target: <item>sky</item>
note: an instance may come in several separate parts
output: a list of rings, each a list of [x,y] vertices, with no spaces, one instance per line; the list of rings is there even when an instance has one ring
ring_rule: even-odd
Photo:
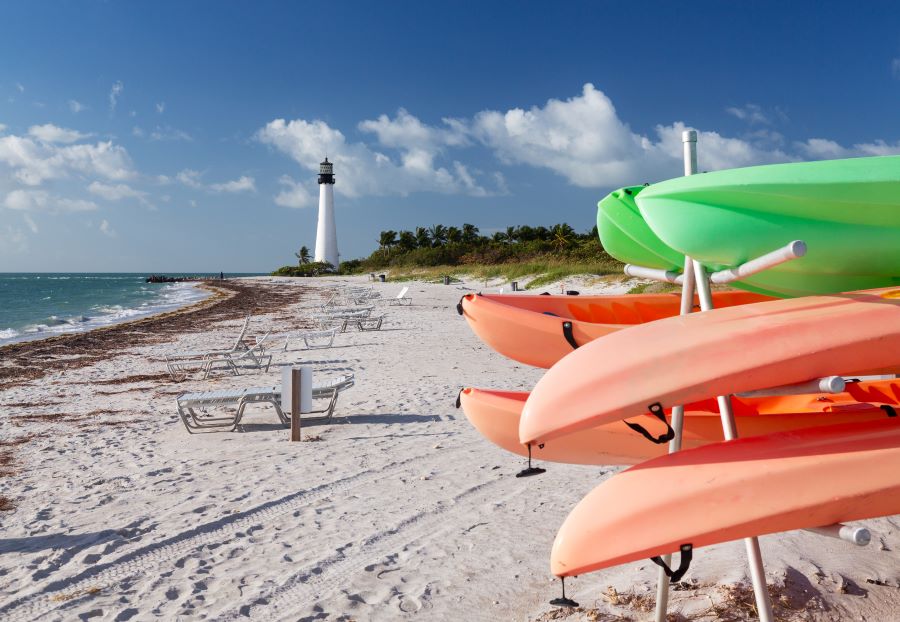
[[[666,179],[682,174],[680,132],[696,128],[701,171],[768,163],[900,153],[900,8],[893,2],[641,2],[410,1],[356,2],[182,1],[122,2],[36,0],[4,3],[0,32],[0,271],[267,272],[291,262],[300,246],[314,247],[318,200],[317,167],[324,155],[334,162],[336,218],[341,259],[361,258],[376,248],[380,230],[474,223],[486,234],[513,225],[567,222],[581,232],[594,225],[597,201],[616,187]]]

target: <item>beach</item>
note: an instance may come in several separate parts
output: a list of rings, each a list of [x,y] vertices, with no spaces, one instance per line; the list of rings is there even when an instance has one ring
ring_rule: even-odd
[[[544,372],[504,358],[480,342],[454,308],[462,294],[508,284],[465,281],[444,285],[419,282],[370,283],[363,277],[304,279],[257,277],[225,281],[209,298],[188,309],[74,335],[8,346],[0,351],[0,525],[0,620],[256,619],[261,620],[650,620],[657,572],[649,559],[566,581],[567,594],[583,605],[576,611],[554,609],[547,601],[559,595],[559,583],[549,573],[549,553],[556,531],[572,507],[596,485],[622,468],[545,464],[545,475],[515,479],[525,461],[488,443],[455,407],[456,394],[465,386],[529,391]],[[779,620],[893,620],[900,609],[900,575],[893,556],[900,547],[900,518],[865,520],[874,537],[866,548],[801,531],[759,538]],[[246,412],[241,431],[189,435],[176,413],[175,398],[185,392],[279,384],[281,364],[312,365],[316,380],[354,373],[356,385],[340,395],[332,423],[303,428],[304,442],[293,443],[270,407],[256,405]],[[754,620],[743,542],[698,549],[687,578],[671,594],[672,620]],[[388,299],[408,284],[412,305],[379,307],[386,317],[381,331],[339,333],[331,349],[309,350],[288,337],[313,326],[310,316],[333,288],[368,284]],[[168,351],[228,348],[250,312],[249,336],[271,333],[273,364],[267,373],[218,374],[173,381],[161,360]],[[567,284],[585,293],[624,293],[631,286],[619,278]]]

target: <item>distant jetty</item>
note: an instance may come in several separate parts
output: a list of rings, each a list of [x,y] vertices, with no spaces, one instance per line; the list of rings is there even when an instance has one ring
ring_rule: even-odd
[[[189,281],[198,280],[194,277],[171,277],[163,275],[151,275],[146,278],[146,283],[172,283]]]

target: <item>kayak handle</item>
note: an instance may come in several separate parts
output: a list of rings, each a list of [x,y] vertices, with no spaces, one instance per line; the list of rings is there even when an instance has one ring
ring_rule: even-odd
[[[562,325],[563,334],[566,340],[571,346],[573,349],[577,349],[579,346],[574,337],[573,332],[573,324],[569,321],[565,321]]]
[[[692,544],[687,543],[680,546],[680,563],[678,568],[674,571],[658,556],[651,557],[650,561],[661,567],[665,573],[673,583],[677,583],[685,575],[689,568],[692,558]]]
[[[668,422],[665,417],[664,411],[660,403],[656,402],[648,407],[650,413],[656,417],[666,425],[667,431],[659,437],[655,437],[651,434],[643,427],[638,424],[631,423],[627,421],[623,421],[628,427],[644,436],[648,440],[656,444],[663,444],[669,442],[674,438],[675,434],[674,430]]]

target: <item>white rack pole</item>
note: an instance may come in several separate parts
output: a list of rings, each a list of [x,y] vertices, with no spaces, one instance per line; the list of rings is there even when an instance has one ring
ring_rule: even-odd
[[[835,538],[843,540],[859,546],[865,546],[869,544],[871,540],[871,534],[867,528],[863,527],[853,527],[839,523],[821,527],[805,529],[807,531],[821,535]]]
[[[760,622],[773,622],[774,617],[765,579],[765,573],[759,543],[756,537],[744,539]],[[717,397],[725,441],[730,441],[738,438],[730,396],[726,395]],[[708,311],[714,308],[707,273],[702,265],[694,263],[695,277],[701,311]]]
[[[802,395],[816,393],[824,393],[835,394],[843,392],[846,388],[846,380],[840,376],[828,376],[806,382],[738,393],[736,395],[743,398],[798,395]]]
[[[647,276],[660,280],[664,280],[682,285],[680,315],[686,315],[692,312],[695,290],[693,262],[689,256],[685,256],[682,275],[664,271],[656,271],[673,278],[660,279],[653,276]],[[666,622],[669,591],[669,578],[661,567],[658,576],[655,616],[656,622]],[[696,146],[697,135],[695,131],[683,132],[685,176],[696,174],[697,165]],[[671,424],[674,434],[668,448],[669,454],[675,453],[681,450],[684,414],[684,405],[678,405],[672,408]],[[625,273],[631,276],[641,276],[628,271],[637,267],[629,265],[625,266]],[[666,565],[671,565],[671,555],[664,555],[663,559]]]

